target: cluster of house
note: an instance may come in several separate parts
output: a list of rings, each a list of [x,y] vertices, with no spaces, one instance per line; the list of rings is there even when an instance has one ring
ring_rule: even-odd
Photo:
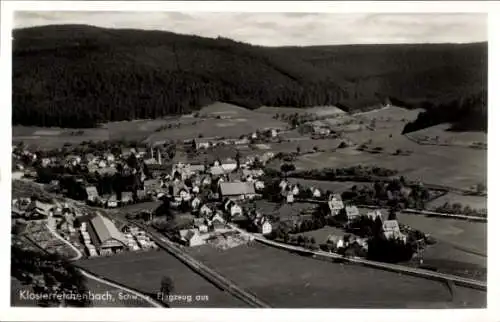
[[[328,200],[328,204],[332,215],[334,216],[339,214],[344,209],[347,217],[347,224],[351,223],[362,216],[358,208],[354,205],[344,205],[340,194],[331,194]],[[382,221],[382,227],[384,235],[388,240],[392,238],[401,240],[406,243],[406,236],[401,232],[399,228],[399,224],[397,220],[383,220],[383,216],[380,210],[366,212],[365,216],[373,220],[380,218]]]
[[[271,140],[278,137],[279,129],[272,128],[268,128],[261,131],[257,131],[252,133],[248,135],[243,135],[239,138],[235,139],[229,138],[221,138],[217,137],[205,138],[197,138],[193,140],[188,140],[184,141],[184,145],[190,145],[197,150],[207,149],[219,146],[234,145],[247,145],[256,140]]]
[[[44,202],[30,198],[16,198],[12,200],[12,206],[11,210],[15,217],[24,219],[25,220],[49,220],[49,225],[54,226],[60,222],[70,223],[77,217],[83,214],[76,208],[71,206],[66,203],[63,204],[55,200],[48,202]]]
[[[282,180],[279,184],[280,192],[281,196],[285,199],[287,203],[294,203],[295,199],[301,192],[301,187],[297,184],[292,184],[286,180]],[[306,192],[308,191],[310,196],[314,198],[321,198],[323,194],[321,190],[313,186],[311,186],[306,189],[302,189],[302,192]]]

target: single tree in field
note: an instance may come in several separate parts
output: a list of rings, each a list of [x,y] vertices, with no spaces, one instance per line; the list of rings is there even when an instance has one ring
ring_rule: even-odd
[[[160,292],[162,300],[165,301],[174,289],[174,287],[173,282],[171,278],[167,276],[164,276],[161,281],[161,285]]]

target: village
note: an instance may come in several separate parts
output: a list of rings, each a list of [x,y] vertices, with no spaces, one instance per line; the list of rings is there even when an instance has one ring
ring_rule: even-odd
[[[378,233],[356,235],[360,221],[371,226],[379,221],[378,228],[386,239],[405,246],[409,228],[399,224],[393,213],[386,219],[378,209],[360,209],[351,202],[343,202],[341,194],[314,187],[290,182],[283,174],[270,173],[264,166],[276,158],[276,154],[268,152],[243,158],[234,147],[235,157],[195,163],[164,161],[165,150],[143,147],[102,149],[96,153],[78,154],[71,151],[54,155],[42,155],[15,145],[13,180],[28,182],[36,181],[60,197],[61,201],[26,198],[13,199],[12,206],[14,218],[27,224],[29,231],[35,231],[41,225],[62,236],[89,257],[106,256],[126,250],[135,251],[159,248],[145,233],[129,222],[139,221],[150,226],[183,245],[190,247],[210,244],[220,249],[235,247],[251,240],[251,233],[275,240],[338,252],[345,254],[347,249],[358,249],[352,254],[366,256],[369,247],[368,240]],[[213,149],[217,145],[235,145],[246,142],[246,137],[235,142],[200,139],[188,140],[173,148],[191,152]],[[328,235],[326,239],[316,241],[298,234],[327,226],[338,227],[335,234]],[[279,130],[272,129],[249,135],[250,139],[277,140]],[[239,228],[243,228],[250,234],[241,234]],[[420,243],[424,235],[420,233]]]

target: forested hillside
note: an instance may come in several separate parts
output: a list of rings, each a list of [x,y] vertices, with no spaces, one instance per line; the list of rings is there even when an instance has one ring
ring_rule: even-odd
[[[461,45],[387,45],[266,48],[237,42],[223,38],[213,39],[155,31],[105,29],[81,25],[39,27],[15,30],[13,45],[13,123],[27,125],[82,127],[90,127],[102,122],[140,118],[152,118],[194,110],[214,101],[230,102],[249,108],[256,108],[262,105],[300,107],[320,105],[338,105],[349,111],[374,107],[387,98],[410,107],[430,106],[446,109],[445,115],[450,114],[453,107],[449,100],[465,101],[487,90],[487,47],[485,43]],[[486,121],[486,107],[473,110],[485,112],[478,117],[480,123]]]

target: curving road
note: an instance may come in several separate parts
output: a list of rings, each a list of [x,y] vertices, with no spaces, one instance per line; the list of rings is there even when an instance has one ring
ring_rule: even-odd
[[[69,260],[71,261],[75,261],[80,259],[83,255],[80,250],[75,247],[75,246],[65,239],[59,234],[57,232],[47,225],[45,225],[48,230],[58,239],[60,240],[71,248],[77,255]]]
[[[88,278],[99,282],[116,288],[134,295],[144,300],[150,304],[155,307],[161,308],[165,307],[163,305],[149,297],[136,291],[127,288],[97,276],[81,268],[77,267],[75,268],[83,275]],[[81,258],[83,255],[79,249],[78,249],[68,241],[47,225],[46,224],[47,229],[58,239],[65,243],[67,245],[74,250],[77,255],[73,258],[70,259],[70,261],[75,261]]]

